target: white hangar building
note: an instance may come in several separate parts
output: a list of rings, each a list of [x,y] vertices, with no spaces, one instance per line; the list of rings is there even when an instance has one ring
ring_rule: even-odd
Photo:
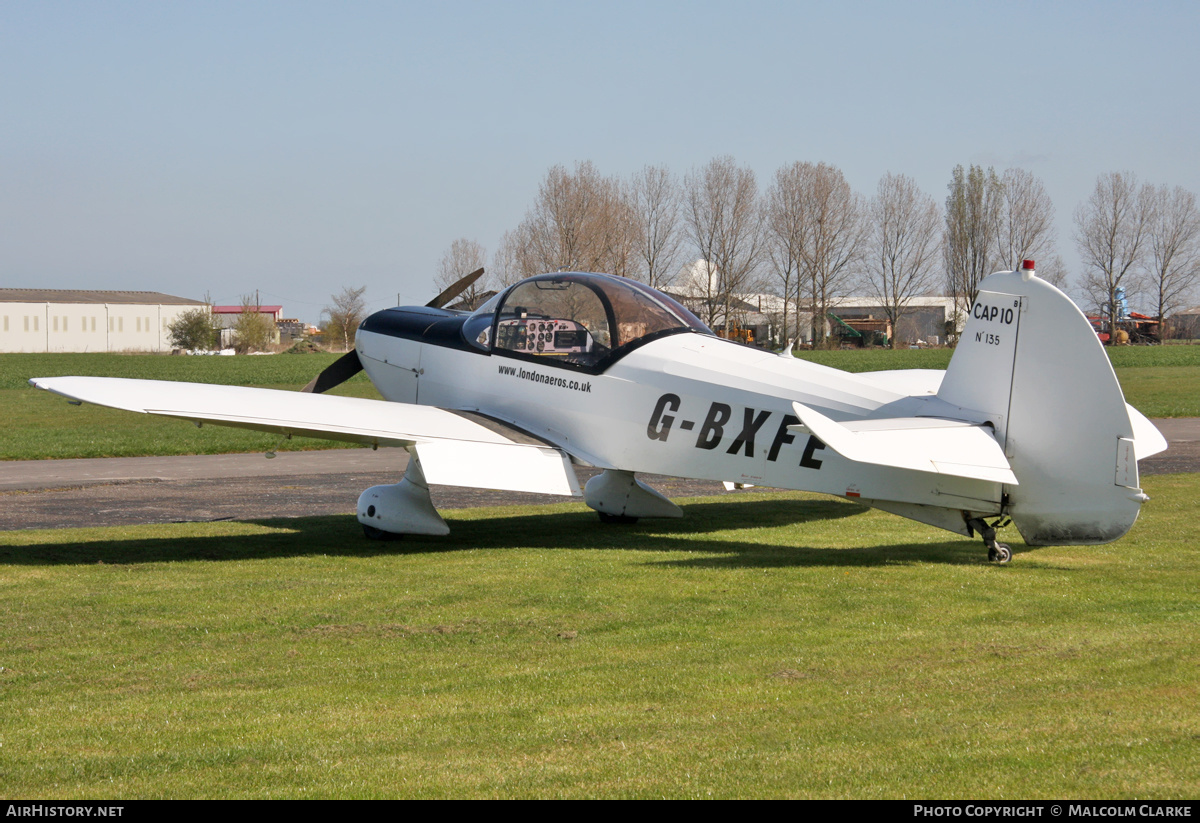
[[[183,312],[208,307],[204,302],[155,292],[0,288],[0,352],[72,352],[167,351],[171,349],[168,326]]]

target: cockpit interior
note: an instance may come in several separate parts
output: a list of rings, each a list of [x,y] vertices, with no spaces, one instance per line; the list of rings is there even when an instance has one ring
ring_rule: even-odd
[[[467,319],[462,332],[471,345],[488,351],[589,370],[600,370],[644,342],[678,332],[713,333],[696,317],[676,301],[633,280],[610,275],[578,273],[558,273],[529,278],[490,299]]]

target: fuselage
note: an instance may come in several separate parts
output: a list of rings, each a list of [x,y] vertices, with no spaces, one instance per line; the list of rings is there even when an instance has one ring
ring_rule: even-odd
[[[532,310],[522,315],[522,342],[504,346],[504,294],[492,309],[470,315],[421,307],[386,310],[369,318],[358,332],[357,350],[368,375],[386,399],[480,414],[510,424],[569,453],[576,462],[603,468],[818,491],[854,498],[987,512],[998,512],[1002,491],[998,483],[928,474],[914,483],[913,473],[846,460],[809,433],[797,429],[792,402],[802,403],[838,421],[858,420],[928,399],[900,394],[873,380],[718,338],[688,315],[676,328],[663,328],[624,347],[594,345],[607,353],[599,363],[581,355],[575,364],[554,344],[579,342],[579,337],[545,333],[544,351],[535,350],[528,326],[561,328],[568,317],[532,318]],[[605,324],[613,329],[635,325],[617,317]]]

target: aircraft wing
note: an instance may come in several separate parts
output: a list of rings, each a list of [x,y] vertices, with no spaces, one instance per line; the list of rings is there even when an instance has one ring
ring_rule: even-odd
[[[847,423],[839,423],[800,403],[793,403],[793,409],[801,422],[788,428],[813,434],[829,448],[846,458],[853,461],[1015,485],[1019,483],[1000,445],[987,427],[964,422],[933,418],[914,417],[864,420]]]
[[[354,442],[365,445],[416,448],[428,483],[578,496],[582,495],[568,456],[559,449],[540,443],[520,442],[499,426],[487,426],[460,414],[440,408],[385,401],[246,387],[134,379],[72,376],[30,379],[32,385],[78,401],[134,412],[275,433]]]

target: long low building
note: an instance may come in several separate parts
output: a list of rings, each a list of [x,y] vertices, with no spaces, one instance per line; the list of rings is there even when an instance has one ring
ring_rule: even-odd
[[[171,349],[169,327],[184,311],[208,308],[204,302],[155,292],[0,288],[0,352],[74,352],[167,351]]]

